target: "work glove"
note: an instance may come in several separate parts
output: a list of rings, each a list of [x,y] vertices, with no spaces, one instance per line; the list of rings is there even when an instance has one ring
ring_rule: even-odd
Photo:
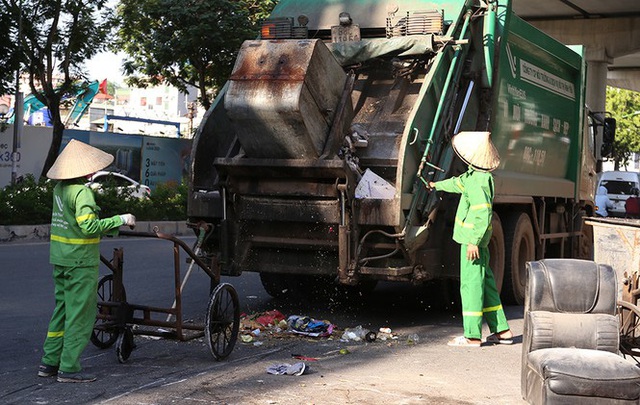
[[[123,223],[123,225],[127,225],[132,228],[136,225],[136,220],[135,216],[129,213],[125,214],[121,214],[120,217],[122,219]]]

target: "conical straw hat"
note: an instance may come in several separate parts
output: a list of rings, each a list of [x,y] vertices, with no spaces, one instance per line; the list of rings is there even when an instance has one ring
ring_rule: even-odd
[[[497,168],[500,163],[500,155],[490,139],[490,132],[461,132],[452,138],[452,145],[457,155],[466,163],[478,169],[485,171],[491,171]]]
[[[47,178],[58,180],[70,179],[82,177],[103,169],[110,165],[114,159],[112,155],[79,141],[72,139],[59,155],[50,169],[47,173]]]

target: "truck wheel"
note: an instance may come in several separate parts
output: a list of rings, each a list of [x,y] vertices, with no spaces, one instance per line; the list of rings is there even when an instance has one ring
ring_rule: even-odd
[[[502,291],[504,277],[505,261],[505,246],[504,235],[501,221],[497,213],[493,211],[492,220],[492,236],[489,245],[490,262],[489,264],[494,276],[496,286],[499,293]]]
[[[266,273],[260,272],[260,279],[264,289],[268,294],[274,298],[282,298],[286,296],[290,293],[290,287],[287,276],[283,274],[271,273]]]
[[[524,301],[526,282],[526,262],[535,260],[535,246],[534,233],[530,218],[526,213],[514,213],[506,218],[505,247],[506,245],[505,259],[506,269],[504,278],[505,282],[503,292],[503,297],[506,303],[522,305]]]

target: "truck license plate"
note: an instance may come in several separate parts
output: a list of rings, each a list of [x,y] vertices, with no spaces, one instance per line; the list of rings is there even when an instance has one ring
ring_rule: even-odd
[[[360,30],[359,25],[354,24],[349,26],[332,26],[331,28],[332,42],[336,43],[338,42],[361,41]]]

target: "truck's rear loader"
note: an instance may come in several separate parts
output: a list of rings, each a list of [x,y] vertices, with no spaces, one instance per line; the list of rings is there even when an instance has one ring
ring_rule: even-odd
[[[523,301],[525,261],[545,257],[590,257],[592,240],[581,219],[592,212],[595,168],[593,141],[584,107],[584,62],[581,55],[540,32],[514,15],[508,1],[451,0],[386,2],[358,0],[320,1],[281,0],[270,18],[264,21],[261,38],[243,43],[231,77],[204,118],[194,141],[189,208],[190,222],[206,221],[215,225],[202,250],[217,258],[225,275],[240,275],[242,271],[258,271],[269,294],[279,295],[293,278],[322,275],[348,285],[386,280],[416,282],[458,277],[458,248],[451,239],[457,197],[429,191],[425,185],[467,170],[451,150],[450,139],[460,131],[490,131],[503,161],[496,172],[491,261],[498,285],[509,298]]]

